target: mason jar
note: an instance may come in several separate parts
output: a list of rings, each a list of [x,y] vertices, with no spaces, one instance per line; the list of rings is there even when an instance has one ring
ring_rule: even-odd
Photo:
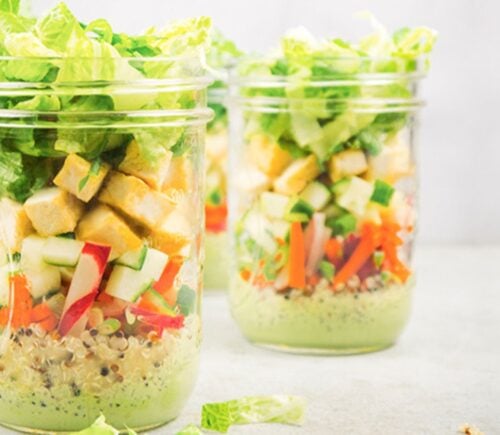
[[[87,427],[102,413],[115,428],[144,430],[176,418],[191,392],[197,375],[200,340],[200,296],[202,288],[200,252],[203,236],[203,209],[204,131],[212,112],[206,106],[207,79],[198,58],[106,58],[98,59],[0,58],[0,233],[1,247],[0,262],[0,423],[22,431],[76,431]],[[155,69],[154,80],[133,73],[128,81],[99,80],[78,82],[61,80],[61,71],[88,66],[93,71]],[[18,71],[35,71],[41,68],[59,79],[30,82],[15,78]]]
[[[207,124],[206,145],[205,214],[205,250],[204,273],[204,285],[206,290],[226,290],[228,285],[228,264],[227,215],[227,177],[228,143],[228,118],[225,100],[228,88],[223,80],[216,80],[210,87],[208,91],[208,105],[214,112],[214,118]]]
[[[295,76],[234,74],[231,83],[231,157],[230,228],[232,240],[232,264],[230,282],[230,303],[233,316],[246,338],[256,344],[292,352],[337,354],[369,352],[390,346],[395,342],[407,322],[415,279],[411,261],[415,227],[417,187],[416,180],[415,145],[417,115],[422,103],[417,94],[417,85],[423,74],[423,63],[401,59],[341,58],[319,58],[314,60],[313,73],[299,77]],[[342,67],[356,62],[357,74],[339,73]]]

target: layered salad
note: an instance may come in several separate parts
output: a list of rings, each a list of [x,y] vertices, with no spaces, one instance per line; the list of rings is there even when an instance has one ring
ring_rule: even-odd
[[[226,105],[227,83],[228,70],[237,59],[241,57],[242,53],[233,42],[224,37],[218,30],[213,30],[210,47],[207,60],[215,78],[208,91],[208,105],[214,112],[214,118],[207,124],[206,147],[206,175],[205,208],[206,229],[205,238],[204,285],[206,289],[227,289],[228,283],[228,252],[227,227],[227,176],[228,154],[228,117]]]
[[[0,423],[23,430],[72,431],[86,428],[102,413],[114,427],[147,428],[175,418],[192,390],[197,371],[200,334],[199,303],[201,265],[199,259],[202,216],[202,195],[198,185],[203,168],[204,94],[206,83],[189,77],[209,32],[210,19],[196,18],[173,23],[162,29],[152,28],[139,37],[114,32],[104,19],[82,24],[62,2],[37,20],[20,16],[14,2],[3,2],[0,18],[0,86],[3,90],[0,106]],[[197,110],[198,123],[188,122],[192,107]],[[174,121],[163,114],[172,108],[177,114]],[[167,87],[170,77],[178,83],[173,92]],[[188,52],[194,54],[188,64],[180,58]],[[24,93],[7,91],[16,88]]]
[[[436,35],[428,28],[402,29],[390,35],[379,25],[376,31],[355,44],[339,39],[318,40],[304,29],[296,29],[283,37],[280,50],[272,56],[242,62],[234,84],[238,88],[236,100],[243,117],[242,147],[238,152],[234,178],[235,196],[233,229],[235,237],[237,268],[231,279],[230,296],[233,315],[247,338],[260,344],[309,352],[361,352],[385,347],[393,343],[408,318],[413,275],[410,259],[415,220],[415,168],[412,145],[414,113],[419,104],[413,92],[423,56],[431,50]]]

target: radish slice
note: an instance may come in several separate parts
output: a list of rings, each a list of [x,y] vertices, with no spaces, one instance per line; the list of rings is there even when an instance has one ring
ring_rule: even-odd
[[[85,243],[72,280],[67,295],[58,329],[61,336],[70,335],[77,336],[84,330],[88,319],[88,313],[98,293],[99,286],[101,282],[111,250],[109,246],[98,245],[90,243]]]
[[[325,226],[325,221],[326,217],[324,213],[314,213],[312,218],[306,230],[306,236],[309,232],[309,240],[306,238],[306,253],[307,257],[306,262],[306,276],[310,277],[315,273],[321,260],[324,255],[324,248],[326,241],[330,236],[331,230]]]

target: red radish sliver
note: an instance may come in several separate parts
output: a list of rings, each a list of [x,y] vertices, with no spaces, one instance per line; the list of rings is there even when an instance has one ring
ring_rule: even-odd
[[[89,310],[98,294],[98,290],[104,273],[111,249],[110,247],[86,242],[84,246],[68,291],[60,322],[58,328],[61,335],[79,335],[85,328]]]
[[[331,234],[331,230],[325,226],[325,221],[326,217],[324,213],[314,213],[312,218],[306,230],[306,237],[309,233],[309,239],[306,238],[306,256],[307,254],[306,265],[306,276],[312,276],[316,271],[320,262],[324,255],[324,247]]]

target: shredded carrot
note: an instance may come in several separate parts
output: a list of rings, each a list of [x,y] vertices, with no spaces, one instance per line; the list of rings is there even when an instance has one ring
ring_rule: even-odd
[[[38,323],[39,326],[47,332],[51,332],[55,330],[58,324],[58,320],[56,316],[53,313],[52,315],[39,322]]]
[[[305,264],[305,249],[304,232],[300,222],[294,222],[291,224],[290,239],[290,249],[288,265],[289,275],[289,286],[295,288],[301,289],[305,287],[306,283]]]
[[[381,246],[385,256],[384,267],[396,276],[403,282],[406,282],[411,273],[411,272],[401,261],[398,256],[397,250],[404,242],[397,234],[401,229],[400,225],[397,224],[386,218],[383,223],[382,228],[382,237]]]
[[[329,261],[332,262],[336,259],[340,257],[342,253],[342,244],[335,238],[330,238],[325,244],[325,254]]]
[[[14,300],[12,304],[12,324],[13,328],[27,327],[30,322],[30,314],[32,307],[32,299],[30,294],[26,277],[21,274],[15,274],[10,277],[10,284],[13,288]]]
[[[2,327],[7,325],[9,318],[9,313],[10,311],[8,307],[2,307],[4,308],[0,308],[0,326],[2,326]]]
[[[307,283],[312,286],[316,286],[320,281],[320,277],[318,274],[314,274],[307,279]]]
[[[205,207],[206,229],[212,232],[220,232],[226,230],[226,220],[228,211],[226,204],[216,205],[208,205],[208,203]]]
[[[41,321],[53,315],[53,313],[49,306],[45,303],[43,303],[36,305],[31,311],[30,316],[30,320],[32,323],[36,323]]]
[[[158,281],[154,283],[153,288],[161,294],[167,301],[171,305],[176,305],[177,293],[174,287],[174,281],[182,266],[183,260],[179,258],[172,258],[167,265],[164,270]]]
[[[361,239],[351,256],[335,276],[333,282],[333,286],[334,288],[341,284],[343,284],[351,277],[359,271],[359,270],[364,264],[373,254],[376,249],[380,244],[380,231],[374,224],[368,223],[363,226],[361,233]]]
[[[251,272],[247,269],[242,269],[240,272],[240,274],[241,278],[245,281],[249,281],[251,277]]]

